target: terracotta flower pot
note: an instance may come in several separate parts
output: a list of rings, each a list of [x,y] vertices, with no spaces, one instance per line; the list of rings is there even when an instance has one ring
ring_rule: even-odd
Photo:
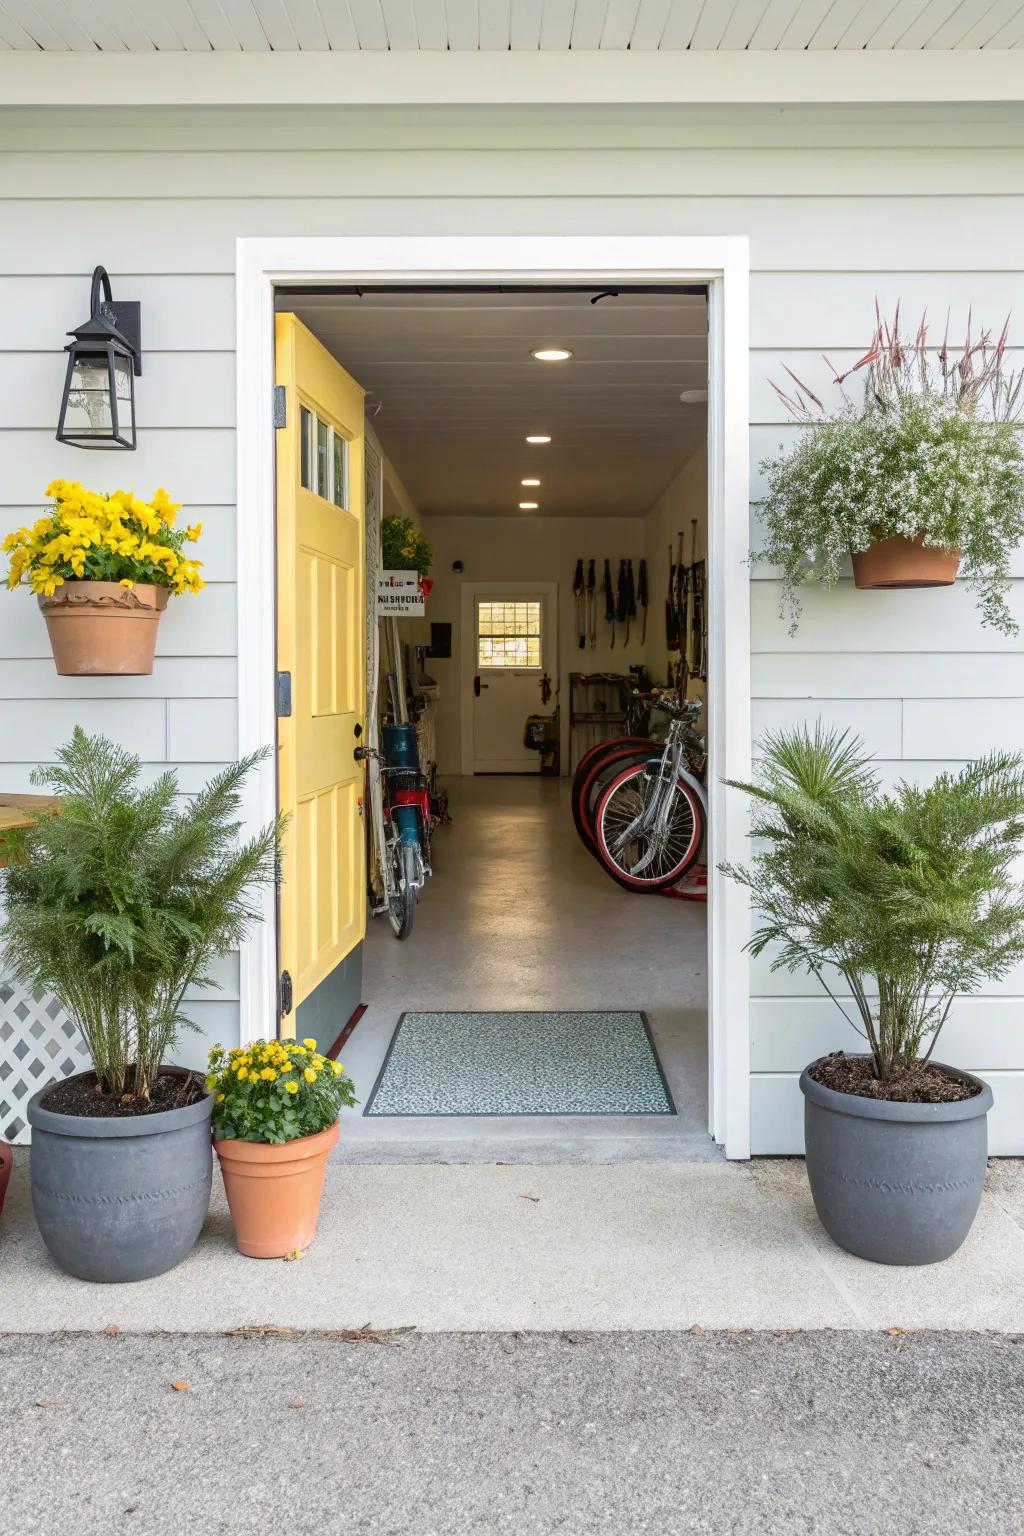
[[[2,1212],[5,1198],[13,1167],[13,1155],[11,1147],[5,1142],[0,1141],[0,1215]]]
[[[234,1139],[214,1140],[240,1253],[257,1258],[279,1258],[310,1246],[314,1238],[328,1155],[338,1139],[339,1129],[337,1122],[321,1133],[276,1145]]]
[[[955,581],[961,558],[960,552],[924,545],[924,534],[919,534],[912,540],[899,534],[873,543],[866,550],[852,553],[855,587],[862,589],[920,588],[952,585]]]
[[[67,581],[50,597],[39,596],[38,602],[44,616],[58,674],[74,676],[147,675],[152,672],[157,628],[170,593],[167,587],[143,584],[128,589],[115,582]]]

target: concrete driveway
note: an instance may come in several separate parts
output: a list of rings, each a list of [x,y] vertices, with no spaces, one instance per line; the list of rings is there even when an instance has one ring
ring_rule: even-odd
[[[297,1536],[691,1536],[1006,1536],[1024,1527],[1021,1432],[1024,1415],[1024,1344],[1003,1335],[928,1333],[904,1336],[846,1331],[809,1334],[436,1334],[352,1342],[343,1339],[104,1335],[0,1339],[0,1368],[5,1414],[1,1529],[12,1536],[232,1536],[281,1530]]]

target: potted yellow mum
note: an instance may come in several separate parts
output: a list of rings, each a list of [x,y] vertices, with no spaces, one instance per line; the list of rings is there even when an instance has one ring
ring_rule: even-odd
[[[107,495],[87,490],[79,483],[56,480],[46,489],[53,506],[34,525],[15,530],[4,539],[2,547],[9,557],[8,588],[26,585],[38,596],[59,675],[144,675],[152,672],[157,627],[169,595],[202,590],[201,562],[186,556],[184,548],[200,539],[202,524],[174,528],[178,505],[160,488],[147,503],[126,490]]]
[[[341,1066],[318,1053],[314,1038],[303,1040],[260,1041],[228,1051],[216,1044],[210,1051],[206,1089],[214,1096],[213,1135],[240,1252],[255,1258],[283,1257],[308,1247],[314,1238],[328,1155],[338,1138],[338,1116],[342,1106],[356,1103],[353,1085]]]

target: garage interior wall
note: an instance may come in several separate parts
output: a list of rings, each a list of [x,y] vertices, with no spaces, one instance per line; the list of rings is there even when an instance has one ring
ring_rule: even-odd
[[[634,573],[645,550],[643,518],[523,517],[426,517],[423,531],[433,544],[436,580],[428,606],[430,620],[452,623],[452,660],[428,659],[427,668],[441,686],[438,708],[438,744],[440,772],[461,773],[461,719],[463,703],[460,690],[462,645],[472,646],[473,636],[461,634],[461,590],[464,585],[505,581],[520,583],[558,582],[558,641],[563,771],[568,765],[569,704],[569,672],[628,671],[629,664],[644,661],[637,623],[632,626],[630,646],[624,648],[622,626],[616,626],[616,646],[610,647],[610,629],[603,621],[604,605],[599,590],[597,647],[578,649],[573,581],[576,559],[596,558],[599,589],[604,558],[610,558],[614,583],[620,558],[633,559]],[[538,689],[535,712],[548,713],[556,701],[543,707]],[[457,575],[450,570],[454,559],[463,559],[464,571]]]
[[[0,594],[0,786],[18,791],[78,722],[132,746],[154,772],[173,762],[189,790],[236,753],[237,604],[262,598],[236,589],[235,541],[246,536],[246,508],[235,510],[235,242],[240,235],[529,234],[748,235],[751,255],[751,458],[755,540],[760,461],[795,432],[768,384],[786,363],[821,383],[823,351],[841,368],[861,352],[871,329],[874,302],[966,326],[967,310],[995,325],[1020,304],[1024,259],[1024,126],[1016,107],[936,105],[875,107],[260,109],[0,109],[2,355],[0,359],[0,495],[9,527],[33,515],[54,476],[148,491],[163,484],[206,526],[207,593],[170,604],[152,677],[84,682],[56,677],[41,620],[28,593]],[[817,716],[862,734],[885,775],[925,777],[992,747],[1024,748],[1024,655],[1019,642],[983,629],[966,590],[911,593],[808,593],[800,634],[791,640],[778,614],[778,585],[769,570],[753,570],[751,591],[755,731]],[[144,371],[138,387],[140,439],[136,454],[81,453],[53,441],[64,372],[65,331],[86,318],[90,275],[97,262],[110,269],[116,296],[142,300]],[[808,980],[771,975],[763,961],[752,969],[752,1148],[763,1153],[801,1150],[799,1068],[824,1049],[850,1042],[846,1027]],[[983,1071],[995,1087],[992,1151],[1024,1153],[1024,977],[1016,975],[988,994],[957,1004],[942,1046],[944,1060]],[[238,1036],[237,969],[225,966],[223,993],[190,1002],[204,1035],[231,1044]],[[1017,560],[1011,607],[1024,610],[1024,564]],[[202,1056],[202,1037],[184,1042],[192,1059]]]

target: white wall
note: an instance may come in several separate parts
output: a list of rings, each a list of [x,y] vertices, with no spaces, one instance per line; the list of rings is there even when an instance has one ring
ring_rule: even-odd
[[[633,559],[634,577],[644,550],[644,518],[528,517],[427,517],[422,529],[433,545],[435,586],[427,604],[429,621],[453,623],[452,659],[429,659],[426,665],[441,687],[438,715],[438,760],[441,773],[457,774],[461,771],[460,748],[463,701],[459,689],[463,637],[461,633],[461,589],[464,583],[554,581],[558,582],[558,643],[563,771],[568,771],[569,672],[624,671],[645,659],[638,622],[631,626],[629,646],[624,646],[624,630],[617,625],[614,648],[610,643],[610,629],[603,621],[604,606],[600,590],[604,558],[610,558],[614,583],[621,558]],[[595,558],[598,587],[597,646],[581,652],[577,642],[573,583],[576,560]],[[462,574],[452,573],[451,565],[458,558],[465,564]],[[582,736],[573,743],[578,756]],[[536,710],[544,713],[538,693]],[[598,738],[588,735],[585,745]]]
[[[41,621],[24,595],[0,598],[0,788],[25,789],[31,763],[49,756],[77,719],[132,743],[153,767],[177,760],[188,787],[235,752],[235,604],[266,595],[235,592],[234,271],[237,236],[284,234],[574,233],[745,234],[751,239],[752,463],[792,433],[767,384],[785,362],[809,370],[822,350],[842,357],[864,344],[875,300],[965,324],[968,306],[995,322],[1020,305],[1024,259],[1024,123],[1018,108],[935,105],[916,108],[652,109],[236,109],[0,112],[0,305],[0,496],[9,525],[21,521],[53,475],[149,490],[162,482],[207,523],[208,592],[174,604],[163,625],[154,677],[82,684],[54,676]],[[856,724],[890,773],[931,774],[939,761],[960,761],[991,740],[1024,747],[1024,650],[982,629],[966,592],[808,594],[803,628],[792,642],[777,617],[777,584],[761,570],[752,582],[754,710],[758,729],[799,716]],[[89,274],[98,261],[111,268],[116,295],[142,300],[146,371],[139,383],[141,442],[136,455],[82,454],[52,441],[62,380],[64,330],[85,318]],[[847,1038],[823,1003],[803,1001],[803,986],[754,972],[753,1149],[764,1152],[800,1148],[797,1068],[808,1055]],[[1024,1034],[1010,1023],[1024,1008],[1024,984],[967,1004],[943,1054],[989,1073],[995,1090],[994,1150],[1024,1152]],[[223,1039],[236,1027],[231,987],[211,1008]],[[1012,606],[1024,611],[1024,582],[1016,581]]]

